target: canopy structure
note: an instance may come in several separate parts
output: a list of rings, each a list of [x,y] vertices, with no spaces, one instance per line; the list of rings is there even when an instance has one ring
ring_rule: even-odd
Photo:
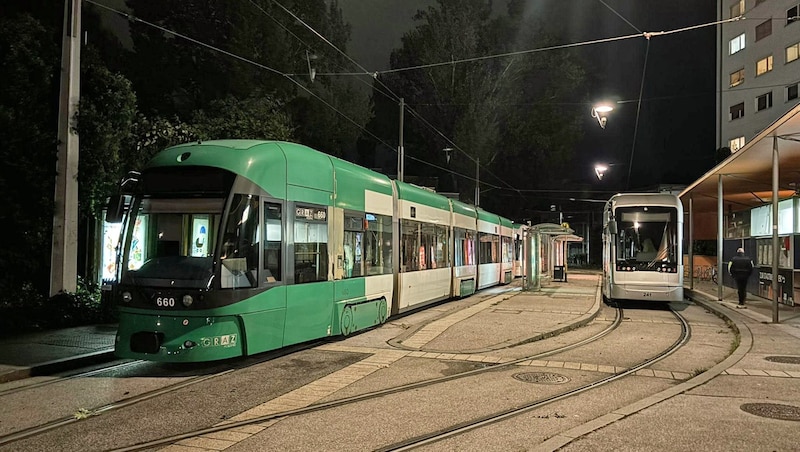
[[[542,278],[552,278],[555,266],[563,266],[565,271],[566,253],[567,249],[566,244],[570,242],[579,242],[584,239],[574,234],[574,230],[565,225],[561,225],[550,223],[541,223],[528,228],[525,243],[525,280],[523,285],[526,290],[539,290]]]
[[[726,235],[725,215],[772,203],[773,218],[773,265],[772,274],[778,273],[778,204],[780,200],[795,197],[800,187],[800,103],[769,126],[743,147],[721,162],[683,190],[679,195],[689,216],[687,223],[689,244],[696,240],[717,239],[717,274],[723,274],[723,239]],[[773,278],[773,292],[776,296],[773,312],[773,320],[777,322],[777,278]],[[689,266],[693,265],[693,255],[689,246]],[[721,281],[718,290],[718,298],[722,298]]]

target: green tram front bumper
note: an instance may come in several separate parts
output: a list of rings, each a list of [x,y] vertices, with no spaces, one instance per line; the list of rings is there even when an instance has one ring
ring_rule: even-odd
[[[167,362],[187,362],[210,361],[242,356],[245,350],[240,319],[234,316],[207,317],[177,316],[122,312],[115,342],[115,355],[122,358],[128,358]]]

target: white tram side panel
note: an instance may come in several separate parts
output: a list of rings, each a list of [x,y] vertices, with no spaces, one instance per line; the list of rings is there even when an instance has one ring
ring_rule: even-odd
[[[500,235],[500,256],[501,266],[499,280],[499,284],[508,284],[512,282],[514,277],[514,230],[511,221],[501,218]]]
[[[477,259],[476,254],[477,222],[475,207],[451,199],[452,221],[451,241],[453,245],[452,262],[453,275],[452,280],[452,296],[457,297],[472,295],[477,289]],[[461,213],[454,211],[457,210],[468,213]]]
[[[391,312],[391,305],[394,293],[394,274],[391,272],[386,274],[376,275],[369,275],[365,277],[365,295],[368,300],[372,300],[384,297],[387,302],[387,317]],[[365,209],[368,214],[382,215],[391,218],[393,217],[393,198],[389,195],[366,190],[365,193]],[[390,231],[394,233],[392,224]],[[387,263],[391,268],[391,262]]]
[[[400,313],[417,307],[450,298],[451,286],[451,270],[447,264],[441,266],[437,264],[430,267],[420,264],[426,261],[429,253],[436,252],[429,247],[425,246],[419,246],[414,249],[398,250],[398,252],[407,254],[400,256],[400,270],[397,275],[398,280],[397,307]],[[435,208],[416,202],[398,199],[397,203],[400,222],[404,219],[430,225],[436,225],[444,227],[449,231],[450,217],[450,211]],[[445,253],[447,253],[447,240],[444,241]],[[414,263],[414,265],[404,265],[404,261],[408,264]],[[414,212],[412,216],[412,207]]]
[[[478,254],[478,289],[482,289],[493,286],[498,284],[500,280],[501,269],[500,256],[500,235],[499,216],[496,223],[484,220],[479,218],[477,222],[477,227],[479,235]],[[481,246],[486,247],[488,239],[492,239],[491,244],[492,249],[491,253],[481,253]],[[481,254],[484,254],[484,258],[490,257],[496,262],[481,262]],[[492,237],[485,235],[481,238],[480,233],[488,234]]]

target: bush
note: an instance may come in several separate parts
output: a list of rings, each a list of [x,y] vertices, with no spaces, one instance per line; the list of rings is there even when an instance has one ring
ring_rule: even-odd
[[[116,313],[108,303],[102,303],[102,292],[97,284],[85,282],[82,278],[78,278],[76,293],[60,293],[52,297],[47,298],[36,292],[30,287],[22,287],[19,296],[14,297],[14,301],[6,301],[0,304],[0,336],[6,336],[27,332],[103,323],[113,323],[117,321]]]

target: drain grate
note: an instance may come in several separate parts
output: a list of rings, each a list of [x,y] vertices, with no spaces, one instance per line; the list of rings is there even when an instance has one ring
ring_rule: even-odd
[[[772,362],[790,364],[800,364],[800,357],[794,356],[769,356],[764,358],[766,360]]]
[[[529,383],[554,384],[562,384],[571,380],[567,377],[559,374],[546,372],[525,372],[512,375],[517,380]]]
[[[792,421],[800,421],[800,407],[789,405],[770,403],[749,403],[741,405],[740,409],[748,413],[767,418]]]

